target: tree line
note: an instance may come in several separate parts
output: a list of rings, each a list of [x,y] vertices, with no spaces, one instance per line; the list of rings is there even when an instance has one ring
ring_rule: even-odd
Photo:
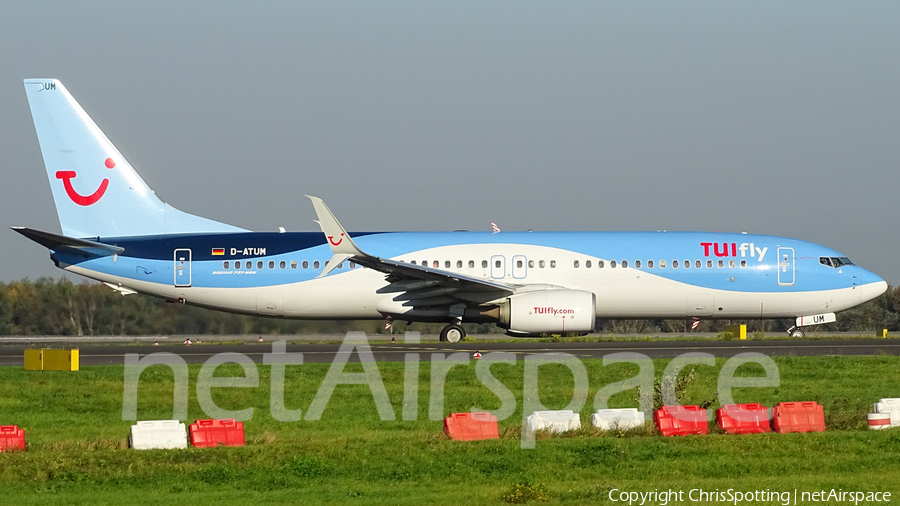
[[[74,283],[67,278],[54,279],[45,277],[33,281],[28,279],[6,283],[0,282],[0,335],[53,335],[76,336],[202,334],[258,334],[262,335],[318,333],[340,334],[353,330],[361,330],[370,334],[387,333],[383,321],[314,321],[279,319],[232,314],[164,301],[153,297],[138,295],[124,296],[104,285],[86,282]],[[837,322],[812,328],[826,332],[842,331],[872,333],[884,328],[890,331],[900,330],[900,288],[890,288],[876,299],[838,314]],[[688,332],[690,323],[684,320],[597,320],[597,331],[601,333],[624,333],[651,334],[657,332]],[[786,320],[755,320],[736,322],[748,324],[748,331],[780,332],[786,329],[794,322]],[[722,320],[703,320],[696,332],[719,332],[730,322]],[[496,333],[504,331],[492,325],[467,324],[469,333]],[[409,329],[427,333],[437,333],[443,325],[414,323]],[[405,322],[396,322],[393,331],[402,333],[406,328]]]

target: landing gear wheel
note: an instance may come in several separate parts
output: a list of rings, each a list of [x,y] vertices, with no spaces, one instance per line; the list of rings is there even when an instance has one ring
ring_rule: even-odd
[[[805,338],[805,333],[801,327],[795,325],[790,327],[787,331],[788,335],[792,338]]]
[[[440,334],[440,341],[445,342],[456,343],[463,339],[466,335],[465,330],[460,326],[456,324],[451,324],[443,328]]]

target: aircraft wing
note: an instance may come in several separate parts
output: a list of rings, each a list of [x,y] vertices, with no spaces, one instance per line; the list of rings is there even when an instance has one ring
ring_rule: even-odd
[[[88,240],[69,237],[23,227],[11,227],[13,230],[53,251],[60,252],[72,253],[85,256],[85,258],[94,257],[112,256],[123,252],[124,248],[110,245]]]
[[[365,253],[359,248],[323,201],[317,197],[307,196],[312,201],[318,217],[317,221],[325,234],[334,255],[319,277],[326,275],[343,261],[350,260],[358,264],[386,274],[388,285],[379,289],[377,293],[398,293],[394,300],[403,302],[403,306],[416,307],[447,305],[469,302],[476,303],[483,303],[511,295],[517,290],[515,286],[485,280],[425,266],[414,265],[389,259],[385,259]]]

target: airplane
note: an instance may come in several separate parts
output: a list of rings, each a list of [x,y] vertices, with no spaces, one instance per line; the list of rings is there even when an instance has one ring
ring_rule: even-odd
[[[835,313],[873,299],[886,291],[887,282],[830,248],[796,239],[741,233],[681,232],[348,232],[320,198],[310,197],[322,232],[254,232],[180,211],[162,201],[57,79],[25,79],[25,87],[61,227],[62,235],[23,227],[12,229],[50,250],[52,262],[61,269],[102,282],[124,295],[138,293],[226,312],[296,319],[371,319],[445,323],[439,337],[446,342],[458,342],[466,336],[462,322],[494,323],[516,337],[555,333],[587,334],[595,329],[597,319],[615,318],[758,319],[797,318],[788,334],[802,338],[806,326],[836,321]]]

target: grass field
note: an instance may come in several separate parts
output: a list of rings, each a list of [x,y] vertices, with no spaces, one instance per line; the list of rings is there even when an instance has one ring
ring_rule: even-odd
[[[736,389],[737,402],[817,401],[825,406],[828,432],[814,434],[712,435],[662,439],[651,430],[603,435],[588,425],[594,393],[602,386],[633,376],[638,367],[624,363],[603,367],[599,360],[584,360],[590,381],[589,399],[582,412],[583,430],[560,436],[539,435],[535,450],[520,450],[523,365],[495,364],[491,372],[516,395],[518,411],[500,424],[501,440],[457,443],[443,436],[441,421],[428,420],[431,378],[426,355],[419,373],[418,420],[402,421],[404,363],[378,363],[397,421],[381,421],[367,385],[338,385],[320,421],[278,422],[269,413],[269,366],[259,366],[259,388],[214,388],[212,397],[222,409],[256,409],[245,425],[248,446],[237,448],[137,451],[126,448],[130,421],[122,421],[123,367],[86,367],[77,373],[27,371],[0,367],[0,422],[26,428],[28,452],[0,455],[0,504],[182,504],[191,506],[229,504],[496,504],[532,498],[567,504],[609,503],[609,490],[645,491],[672,489],[805,491],[833,489],[900,492],[900,430],[867,431],[865,415],[879,397],[900,397],[899,357],[775,357],[781,376],[780,387]],[[449,370],[443,412],[499,408],[500,400],[475,378],[475,362]],[[138,419],[166,419],[172,416],[173,373],[165,366],[152,366],[140,377]],[[287,367],[285,406],[307,410],[328,369],[328,363]],[[574,379],[564,366],[548,365],[540,368],[540,399],[549,409],[560,409],[570,402]],[[699,365],[679,399],[685,404],[715,401],[716,381],[723,359],[715,367]],[[196,376],[201,366],[190,366],[189,419],[205,418],[196,400]],[[611,407],[636,407],[636,390],[612,396]],[[240,376],[239,366],[222,365],[216,376]],[[739,371],[754,376],[762,371],[748,365]],[[668,361],[654,361],[659,376]],[[347,371],[362,371],[360,364],[349,364]]]

